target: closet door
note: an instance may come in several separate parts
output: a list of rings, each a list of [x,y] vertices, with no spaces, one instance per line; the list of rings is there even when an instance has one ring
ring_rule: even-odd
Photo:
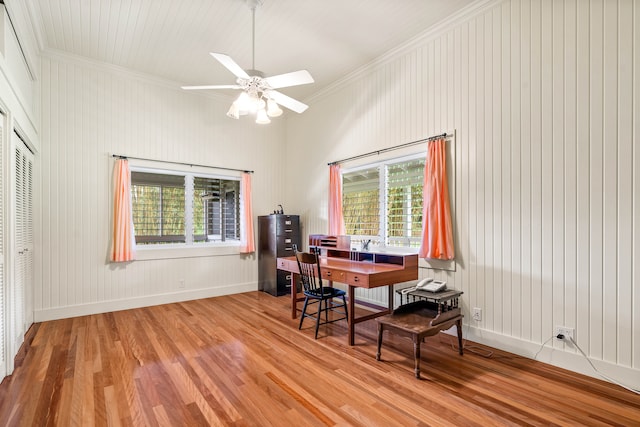
[[[14,190],[15,204],[15,250],[13,283],[11,287],[12,339],[11,353],[14,357],[24,340],[24,336],[28,327],[26,314],[28,293],[32,286],[33,276],[33,171],[34,158],[32,153],[16,135],[15,153],[15,186]]]
[[[6,376],[8,371],[7,364],[7,352],[6,346],[8,338],[7,318],[6,317],[9,310],[6,309],[8,302],[6,287],[4,263],[4,178],[3,174],[4,168],[4,126],[5,115],[0,114],[0,381]]]

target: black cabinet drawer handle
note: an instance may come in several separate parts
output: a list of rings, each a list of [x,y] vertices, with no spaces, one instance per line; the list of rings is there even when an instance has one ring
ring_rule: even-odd
[[[286,220],[288,221],[285,221],[285,225],[291,225],[291,221],[290,220]]]
[[[290,281],[292,277],[292,275],[288,275],[287,274],[286,279]]]
[[[291,239],[285,239],[285,243],[291,243]]]
[[[294,231],[291,229],[285,229],[285,232],[287,233],[291,233]]]
[[[286,247],[285,250],[287,251],[291,251],[294,249],[291,247]]]

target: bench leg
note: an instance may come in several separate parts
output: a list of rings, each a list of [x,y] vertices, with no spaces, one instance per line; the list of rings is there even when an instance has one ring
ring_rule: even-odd
[[[413,338],[414,352],[414,367],[415,377],[420,380],[420,350],[421,340],[418,336],[414,336]]]
[[[376,360],[379,361],[381,360],[381,349],[383,333],[383,328],[382,324],[378,323],[377,328],[378,328],[377,347]]]
[[[459,348],[459,354],[463,356],[463,349],[462,330],[462,321],[459,319],[456,323],[457,332]]]

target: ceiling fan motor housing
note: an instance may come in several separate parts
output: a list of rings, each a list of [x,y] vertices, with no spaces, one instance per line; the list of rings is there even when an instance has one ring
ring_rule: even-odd
[[[246,91],[250,93],[256,93],[261,94],[271,89],[268,83],[260,76],[255,75],[251,75],[250,79],[238,78],[237,83]],[[250,72],[255,70],[249,70]]]

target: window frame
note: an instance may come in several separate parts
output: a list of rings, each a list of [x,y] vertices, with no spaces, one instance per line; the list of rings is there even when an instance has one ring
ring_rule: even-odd
[[[210,169],[196,166],[186,167],[174,167],[166,168],[168,164],[145,160],[130,159],[130,172],[141,172],[185,176],[185,242],[154,245],[144,244],[136,245],[136,260],[148,260],[163,259],[186,258],[217,255],[231,255],[240,254],[241,242],[241,236],[245,233],[244,224],[240,220],[240,232],[238,240],[195,242],[193,238],[193,225],[192,221],[193,205],[186,200],[193,200],[193,177],[198,177],[228,180],[241,181],[240,171],[236,174],[228,174],[212,173]],[[240,184],[238,191],[239,214],[241,219],[243,214],[242,193],[242,187]],[[190,185],[187,185],[187,180],[190,180]],[[190,191],[191,195],[187,196]]]
[[[392,249],[400,252],[417,253],[420,247],[402,246],[392,246],[388,245],[388,241],[387,230],[389,221],[387,217],[388,193],[388,180],[387,167],[399,163],[415,160],[426,160],[426,153],[420,152],[397,157],[390,158],[342,169],[341,174],[343,189],[343,199],[344,197],[344,180],[343,175],[351,173],[376,168],[379,170],[379,201],[378,205],[379,215],[379,235],[374,236],[356,235],[349,235],[352,242],[358,243],[370,239],[374,248],[389,250]],[[421,223],[420,229],[423,227]]]

